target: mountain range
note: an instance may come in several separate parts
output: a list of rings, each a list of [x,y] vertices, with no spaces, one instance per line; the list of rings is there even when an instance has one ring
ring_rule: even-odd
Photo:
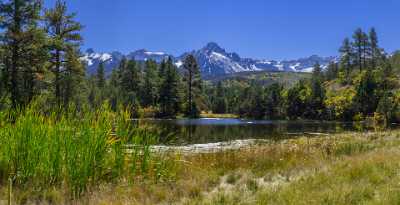
[[[228,52],[224,49],[220,47],[217,43],[212,42],[200,49],[185,53],[179,56],[175,56],[162,52],[153,52],[143,49],[135,51],[125,55],[120,52],[101,53],[95,52],[92,48],[86,51],[81,59],[86,63],[88,73],[95,73],[96,70],[100,62],[104,63],[106,72],[109,73],[118,66],[120,62],[124,57],[138,61],[145,61],[151,59],[159,63],[163,60],[171,57],[178,68],[182,68],[184,59],[189,54],[194,55],[200,67],[203,76],[218,76],[242,72],[262,71],[306,72],[312,72],[313,66],[318,62],[324,70],[330,62],[337,61],[337,57],[322,57],[315,55],[303,58],[292,60],[264,60],[240,57],[236,52]]]

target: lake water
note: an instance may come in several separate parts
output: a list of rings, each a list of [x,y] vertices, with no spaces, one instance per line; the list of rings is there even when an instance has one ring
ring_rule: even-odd
[[[142,126],[150,127],[157,131],[161,139],[161,144],[170,145],[180,145],[201,144],[221,142],[225,142],[234,140],[257,139],[265,139],[278,140],[282,139],[293,138],[304,135],[314,136],[349,131],[357,131],[368,130],[365,125],[360,124],[337,122],[305,121],[280,121],[258,120],[254,120],[206,118],[200,119],[182,119],[172,120],[150,119],[140,120],[135,122]]]

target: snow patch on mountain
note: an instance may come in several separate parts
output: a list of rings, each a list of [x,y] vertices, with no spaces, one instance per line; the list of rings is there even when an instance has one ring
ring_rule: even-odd
[[[336,62],[338,59],[334,57],[322,57],[315,55],[309,57],[292,60],[284,60],[280,61],[261,59],[241,58],[237,53],[233,52],[231,53],[220,47],[217,43],[212,42],[200,49],[185,53],[178,57],[159,51],[155,52],[143,49],[132,52],[126,55],[124,55],[118,52],[106,53],[97,53],[92,50],[94,49],[89,49],[81,59],[82,61],[86,63],[89,73],[94,73],[100,62],[104,62],[106,68],[106,72],[110,73],[112,69],[117,68],[122,58],[133,59],[137,61],[142,61],[153,60],[159,63],[166,59],[171,58],[176,66],[182,70],[184,59],[189,54],[194,55],[197,61],[203,76],[216,76],[240,72],[263,71],[304,72],[312,72],[315,64],[319,63],[322,69],[326,69],[331,61]]]
[[[307,67],[309,68],[304,68],[300,71],[302,72],[306,72],[305,73],[309,72],[313,72],[314,68],[315,67]]]
[[[144,54],[149,55],[165,55],[165,53],[163,52],[151,52],[148,51],[144,52]]]
[[[179,69],[183,64],[184,63],[180,60],[176,62],[175,64]]]
[[[227,73],[231,73],[249,71],[249,70],[242,66],[238,63],[229,58],[223,54],[212,51],[210,57],[210,63],[213,64],[223,67],[226,72],[227,70]]]

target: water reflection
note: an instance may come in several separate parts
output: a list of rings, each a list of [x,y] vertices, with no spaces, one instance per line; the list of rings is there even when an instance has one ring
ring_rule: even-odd
[[[220,119],[204,118],[202,119],[190,119],[168,120],[148,119],[138,121],[139,125],[148,127],[158,133],[162,144],[177,145],[198,144],[219,142],[243,139],[269,139],[276,140],[295,137],[300,135],[307,134],[312,135],[320,133],[337,133],[347,131],[351,131],[368,130],[369,128],[362,124],[331,122],[307,121],[258,121],[234,119]]]

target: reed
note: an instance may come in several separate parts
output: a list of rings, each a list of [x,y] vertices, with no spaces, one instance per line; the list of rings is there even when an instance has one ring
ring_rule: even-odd
[[[85,111],[78,114],[62,114],[58,112],[42,113],[38,112],[33,108],[29,108],[20,113],[10,113],[0,112],[0,184],[8,184],[8,179],[12,179],[12,185],[17,189],[23,190],[29,188],[39,192],[53,187],[66,189],[72,199],[78,198],[91,189],[102,183],[116,182],[128,179],[135,179],[153,178],[159,180],[161,169],[160,162],[153,160],[161,160],[151,155],[150,146],[157,142],[157,137],[149,132],[133,126],[129,118],[130,114],[126,112],[113,113],[108,106],[104,105],[99,111]]]

